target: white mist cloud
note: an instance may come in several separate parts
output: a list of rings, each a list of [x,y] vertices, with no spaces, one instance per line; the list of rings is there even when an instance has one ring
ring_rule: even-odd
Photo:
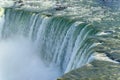
[[[39,55],[38,57],[38,53],[37,53],[35,48],[31,42],[25,39],[16,39],[14,38],[12,39],[0,41],[0,80],[55,80],[60,74],[56,67],[51,66],[47,67],[49,66],[46,67],[42,61],[41,62]]]

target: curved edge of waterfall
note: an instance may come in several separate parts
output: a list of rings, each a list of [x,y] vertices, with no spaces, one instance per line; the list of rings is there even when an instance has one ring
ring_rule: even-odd
[[[117,60],[119,63],[119,59],[116,60],[116,58],[119,58],[114,53],[116,49],[116,45],[111,44],[114,43],[118,43],[116,39],[113,38],[119,38],[115,36],[119,34],[117,34],[111,31],[107,30],[106,31],[101,29],[94,24],[92,23],[87,23],[81,20],[70,19],[63,16],[50,16],[48,17],[44,15],[41,15],[37,13],[31,13],[26,11],[10,9],[6,9],[5,12],[5,18],[6,22],[5,23],[2,32],[1,30],[2,36],[3,38],[7,38],[16,35],[20,35],[24,36],[28,38],[35,43],[36,46],[44,63],[47,65],[48,65],[51,63],[53,63],[60,67],[62,73],[66,75],[67,74],[72,73],[71,70],[74,71],[76,71],[79,67],[80,71],[84,72],[80,69],[83,69],[87,64],[91,62],[91,64],[94,63],[93,65],[95,64],[99,64],[99,60],[103,60],[104,61],[100,61],[100,65],[105,62],[111,65],[112,64],[118,65],[119,64],[115,64]],[[109,57],[102,58],[99,56],[107,56]],[[75,75],[78,75],[79,73],[80,72],[75,72]],[[112,54],[114,54],[114,59],[113,56],[111,57]],[[88,68],[88,72],[84,73],[85,74],[89,72],[89,70]],[[93,71],[95,70],[93,69],[92,69]],[[80,77],[82,75],[81,73]],[[115,49],[114,51],[112,50]],[[95,63],[93,62],[96,61]],[[113,66],[112,67],[114,70]],[[98,59],[98,63],[97,62]]]
[[[98,45],[96,44],[99,42],[93,42],[95,41],[94,39],[96,38],[91,38],[97,34],[99,30],[91,24],[80,21],[77,21],[73,19],[68,19],[64,17],[60,16],[48,17],[35,13],[30,13],[26,11],[22,11],[11,9],[6,9],[5,12],[5,18],[6,22],[5,22],[3,30],[2,29],[3,38],[7,38],[16,35],[22,35],[26,37],[29,37],[36,45],[41,53],[42,59],[47,63],[52,62],[56,64],[61,67],[62,71],[66,73],[66,72],[70,72],[69,71],[79,67],[82,66],[88,62],[91,55],[92,54],[95,52],[94,47]],[[47,48],[47,52],[46,50]]]

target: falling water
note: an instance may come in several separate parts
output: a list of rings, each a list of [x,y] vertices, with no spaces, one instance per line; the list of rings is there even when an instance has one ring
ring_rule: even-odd
[[[72,70],[80,67],[84,65],[89,62],[89,59],[94,52],[94,49],[93,49],[96,45],[92,37],[93,36],[98,32],[95,27],[91,24],[85,23],[81,21],[78,21],[57,16],[55,17],[48,17],[45,15],[41,15],[37,13],[32,13],[24,11],[19,11],[11,9],[6,9],[5,12],[5,17],[3,16],[1,19],[1,30],[0,53],[0,72],[0,76],[1,80],[50,80],[54,80],[59,76]],[[4,25],[2,25],[3,23],[4,22]]]
[[[35,45],[31,42],[29,38],[25,38],[24,36],[15,35],[12,37],[10,37],[6,39],[1,39],[0,42],[0,80],[41,80],[39,79],[44,80],[54,80],[61,74],[59,70],[59,67],[54,65],[54,64],[45,65],[42,61],[39,56],[39,54],[36,49]],[[0,39],[2,35],[3,26],[4,22],[4,16],[0,17]],[[8,27],[10,27],[9,25]]]

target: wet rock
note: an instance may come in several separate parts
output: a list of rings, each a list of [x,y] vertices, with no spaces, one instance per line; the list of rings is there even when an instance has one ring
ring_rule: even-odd
[[[96,60],[91,63],[86,65],[81,68],[74,70],[64,75],[60,78],[57,80],[120,80],[120,65],[116,63],[106,61],[102,61]]]
[[[106,55],[107,56],[111,59],[115,61],[120,62],[120,52],[114,52],[110,53],[105,53]]]

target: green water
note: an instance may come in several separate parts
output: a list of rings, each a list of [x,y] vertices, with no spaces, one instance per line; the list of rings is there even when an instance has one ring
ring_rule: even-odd
[[[114,56],[114,60],[116,61],[116,59],[119,60],[119,46],[120,32],[119,34],[120,28],[119,7],[117,6],[110,6],[112,2],[105,3],[100,1],[94,0],[89,0],[91,1],[85,0],[79,0],[75,1],[72,0],[68,1],[63,2],[69,5],[67,6],[69,7],[61,11],[55,11],[51,6],[47,6],[43,8],[43,11],[41,8],[37,9],[35,8],[33,11],[32,7],[36,6],[38,4],[33,3],[31,8],[29,10],[28,8],[24,6],[24,8],[20,9],[16,9],[6,8],[5,11],[5,22],[3,27],[1,31],[2,39],[6,39],[10,38],[14,36],[21,36],[27,38],[34,44],[40,57],[46,66],[52,63],[60,67],[60,70],[62,74],[66,73],[77,68],[81,67],[91,61],[91,57],[95,54],[93,53],[100,54],[104,54],[109,53],[109,57]],[[117,57],[115,56],[118,55]]]

